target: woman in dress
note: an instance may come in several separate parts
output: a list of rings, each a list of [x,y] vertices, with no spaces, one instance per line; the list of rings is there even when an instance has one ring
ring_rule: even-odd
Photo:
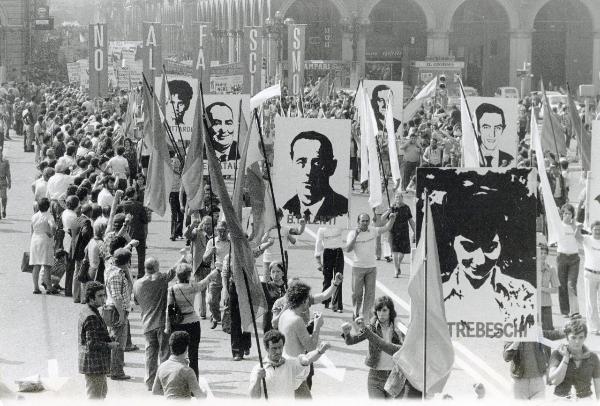
[[[47,198],[41,198],[38,204],[39,211],[32,216],[31,223],[31,239],[29,253],[30,251],[29,265],[33,265],[33,270],[32,274],[34,289],[33,294],[40,294],[39,283],[39,277],[41,269],[44,268],[43,278],[44,278],[43,286],[48,294],[56,294],[57,290],[51,288],[50,269],[54,262],[54,234],[56,230],[56,225],[52,216],[49,212],[50,202]]]
[[[411,242],[409,234],[409,224],[413,232],[413,236],[416,232],[415,224],[409,206],[404,203],[402,194],[399,190],[395,195],[393,204],[388,213],[383,216],[383,222],[392,213],[396,213],[396,218],[392,227],[389,233],[389,239],[396,272],[394,277],[398,278],[401,273],[401,265],[404,255],[411,253]]]
[[[553,351],[550,358],[548,380],[550,384],[555,385],[554,395],[560,398],[572,398],[574,390],[577,400],[584,399],[591,400],[593,396],[591,388],[593,382],[595,399],[600,401],[600,361],[598,355],[588,349],[584,344],[588,332],[586,324],[579,318],[574,318],[564,326],[564,332],[568,343],[561,345],[558,349]]]
[[[183,316],[181,323],[174,325],[168,322],[166,332],[170,333],[176,331],[186,331],[190,337],[190,341],[188,353],[189,361],[189,365],[194,371],[197,377],[199,376],[198,367],[198,350],[201,333],[199,316],[195,311],[194,301],[197,293],[207,288],[211,279],[220,275],[216,268],[205,278],[199,282],[190,278],[192,271],[192,267],[188,264],[177,264],[176,269],[177,283],[172,286],[168,289],[167,300],[168,305],[176,303],[180,310]]]

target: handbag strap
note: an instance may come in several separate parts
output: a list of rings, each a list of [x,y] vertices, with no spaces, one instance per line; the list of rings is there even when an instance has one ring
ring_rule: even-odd
[[[179,288],[179,290],[182,295],[188,303],[192,308],[194,307],[192,303],[190,303],[190,302],[183,292],[181,288]]]

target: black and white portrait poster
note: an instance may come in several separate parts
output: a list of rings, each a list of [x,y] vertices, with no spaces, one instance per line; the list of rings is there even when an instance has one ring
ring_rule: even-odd
[[[400,127],[403,113],[403,93],[404,87],[403,82],[399,81],[364,80],[363,83],[371,102],[371,105],[375,114],[379,131],[383,131],[385,127],[385,118],[389,100],[391,99],[394,127],[396,133]]]
[[[484,167],[515,167],[518,148],[518,108],[517,99],[513,98],[485,97],[468,97],[467,100],[473,123],[481,141],[479,148],[483,157]],[[481,156],[475,157],[475,162],[481,162]]]
[[[167,77],[165,93],[165,111],[166,119],[175,138],[179,139],[180,132],[183,139],[186,143],[190,141],[193,132],[194,116],[198,99],[198,79],[187,76],[170,74]],[[162,84],[162,75],[155,76],[155,86],[157,96],[160,97],[160,93]]]
[[[448,326],[453,338],[464,337],[494,338],[511,341],[534,341],[538,338],[537,308],[536,236],[537,170],[529,168],[518,169],[512,168],[418,168],[417,173],[417,223],[420,228],[426,190],[429,198],[435,228],[443,286],[443,295]]]
[[[221,163],[221,168],[224,176],[233,176],[235,172],[236,162],[240,157],[240,149],[246,135],[243,130],[239,135],[238,130],[246,126],[240,124],[240,102],[243,116],[248,127],[250,124],[250,98],[248,94],[217,95],[213,94],[206,94],[204,97],[206,116],[208,128],[217,157]],[[207,173],[206,160],[205,162],[205,172]]]
[[[600,159],[597,158],[600,157],[600,121],[595,119],[592,123],[591,152],[591,157],[597,157],[590,160],[590,170],[587,181],[587,210],[588,212],[586,222],[588,228],[594,221],[600,221]]]
[[[297,224],[301,218],[305,219],[308,225],[315,224],[314,231],[320,226],[346,227],[348,223],[349,197],[350,120],[319,120],[303,118],[286,118],[277,116],[275,120],[276,133],[274,147],[273,182],[276,201],[284,215],[283,224]]]

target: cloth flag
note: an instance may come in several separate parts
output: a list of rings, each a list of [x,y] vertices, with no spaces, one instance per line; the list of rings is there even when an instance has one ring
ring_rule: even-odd
[[[361,82],[357,94],[357,99],[358,107],[361,138],[361,183],[368,179],[370,192],[369,203],[370,207],[374,208],[382,204],[383,198],[381,187],[381,176],[379,168],[379,160],[376,137],[378,132],[376,119],[368,97]]]
[[[316,96],[322,101],[326,100],[328,97],[330,89],[329,83],[330,81],[330,73],[326,73],[328,74],[324,77],[320,78],[320,79],[317,85],[313,87],[307,97],[310,98]]]
[[[394,354],[393,359],[409,382],[417,389],[422,392],[424,387],[424,348],[426,343],[426,394],[441,392],[450,374],[454,361],[454,351],[447,325],[443,301],[441,274],[434,223],[432,216],[429,201],[425,206],[426,213],[422,221],[422,230],[427,230],[422,233],[412,261],[412,266],[416,271],[409,282],[408,289],[411,300],[411,313],[410,322],[402,348]],[[424,341],[425,321],[427,315],[427,341]],[[427,290],[427,304],[425,300],[425,285]]]
[[[200,95],[196,104],[196,110],[193,121],[193,129],[190,144],[186,153],[184,166],[182,174],[182,184],[186,193],[188,201],[198,202],[202,202],[204,183],[203,171],[204,165],[203,159],[204,139],[204,134],[205,128],[202,124],[202,118],[204,114],[202,87],[200,85]]]
[[[403,122],[408,122],[417,112],[421,107],[423,103],[427,99],[435,96],[437,84],[437,75],[424,87],[421,90],[404,108],[403,113]]]
[[[561,232],[560,228],[561,220],[558,208],[555,202],[553,194],[548,178],[546,170],[541,140],[538,127],[535,118],[535,114],[532,113],[531,118],[531,143],[536,155],[537,167],[539,176],[544,207],[547,219],[548,229],[548,244],[552,244],[557,243]]]
[[[160,130],[160,122],[154,116],[154,130],[151,134],[150,157],[147,178],[147,184],[144,199],[144,206],[155,212],[161,217],[165,214],[175,174],[174,173],[171,165],[167,142],[164,132]],[[161,89],[161,105],[164,106],[164,102],[166,81],[164,74]],[[164,117],[164,113],[160,116]]]
[[[583,126],[573,99],[571,96],[569,88],[568,97],[568,112],[573,132],[576,136],[581,156],[582,168],[583,171],[591,171],[591,133],[583,129]]]
[[[463,167],[469,168],[472,167],[481,167],[480,150],[474,128],[475,128],[472,118],[469,113],[468,104],[462,86],[460,86],[461,100],[460,98],[461,116],[461,123],[463,154]]]
[[[389,159],[391,168],[392,176],[393,180],[398,184],[399,184],[401,177],[395,133],[394,128],[393,108],[392,103],[392,97],[389,97],[386,111],[385,122],[386,129],[387,135]]]
[[[205,143],[211,183],[221,201],[223,210],[230,234],[232,248],[231,261],[232,276],[235,286],[239,304],[242,332],[252,332],[253,321],[250,305],[251,300],[255,318],[258,318],[264,314],[267,308],[267,304],[262,286],[254,265],[254,257],[249,241],[244,232],[240,219],[236,213],[233,203],[228,194],[222,174],[221,168],[207,131],[204,131]],[[244,275],[246,275],[248,286],[247,290]],[[245,161],[248,157],[241,157]],[[243,171],[239,174],[243,177]],[[249,149],[245,148],[246,154]]]
[[[263,103],[271,98],[276,97],[281,97],[281,88],[279,83],[263,90],[258,93],[250,99],[250,106],[251,110],[259,107]]]
[[[566,156],[567,152],[566,141],[559,118],[555,114],[549,104],[542,79],[540,80],[540,84],[543,97],[542,100],[544,112],[541,134],[541,143],[543,151],[549,151],[556,155],[557,153],[562,156]],[[556,156],[557,161],[561,156]]]

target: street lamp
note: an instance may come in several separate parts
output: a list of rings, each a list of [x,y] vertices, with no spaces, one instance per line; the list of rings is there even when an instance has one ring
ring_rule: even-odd
[[[269,35],[269,50],[270,48],[270,42],[272,37],[275,37],[277,44],[277,70],[276,75],[281,81],[283,72],[282,68],[283,54],[283,40],[284,36],[287,31],[287,26],[292,25],[296,22],[291,16],[285,19],[281,11],[277,11],[274,16],[274,18],[269,17],[265,20],[264,24]],[[269,58],[269,65],[271,62],[271,58]],[[270,72],[270,65],[269,70]]]

